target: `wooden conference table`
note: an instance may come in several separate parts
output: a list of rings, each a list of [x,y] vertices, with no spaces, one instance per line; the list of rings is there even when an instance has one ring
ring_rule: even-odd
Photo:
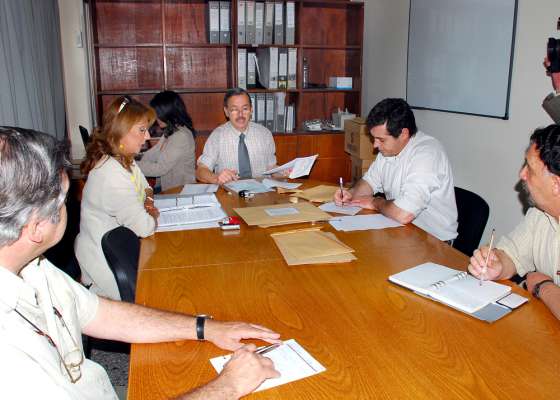
[[[466,256],[413,226],[373,231],[336,232],[337,237],[353,248],[358,259],[352,263],[288,267],[270,236],[271,232],[292,229],[297,225],[264,229],[243,224],[238,234],[216,229],[160,233],[142,241],[136,303],[189,314],[211,314],[218,320],[239,320],[262,324],[281,333],[283,339],[294,338],[327,369],[322,374],[248,396],[255,399],[553,399],[560,393],[560,323],[549,313],[542,303],[531,298],[530,302],[493,324],[482,322],[442,305],[420,297],[387,281],[389,275],[429,260],[464,270],[468,262]],[[207,382],[217,376],[208,359],[228,353],[207,342],[183,342],[132,346],[128,396],[129,400],[170,398]],[[233,207],[287,202],[287,195],[261,194],[247,201],[225,193],[220,189],[219,197],[226,212],[231,216]],[[323,230],[335,232],[326,222]],[[513,288],[526,296],[526,292]]]

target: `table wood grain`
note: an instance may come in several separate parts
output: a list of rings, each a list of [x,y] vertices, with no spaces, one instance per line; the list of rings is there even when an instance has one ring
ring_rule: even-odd
[[[335,233],[343,242],[355,249],[358,260],[343,264],[296,266],[288,267],[270,237],[271,232],[294,227],[252,228],[243,224],[238,235],[225,235],[218,229],[157,234],[152,238],[143,240],[137,294],[137,303],[192,314],[207,313],[221,320],[241,320],[265,325],[281,333],[283,339],[294,338],[327,369],[325,373],[248,396],[257,399],[491,399],[556,398],[560,387],[560,325],[541,303],[531,298],[530,302],[493,324],[482,322],[445,306],[416,295],[387,281],[389,275],[429,260],[464,270],[469,258],[413,226],[373,231]],[[166,399],[183,393],[212,379],[216,374],[208,360],[215,356],[228,353],[206,342],[178,342],[132,346],[128,399]],[[242,200],[232,196],[219,194],[228,212]],[[275,194],[257,196],[252,204],[286,200]],[[527,296],[526,292],[514,286],[514,291]],[[327,223],[324,230],[335,232]]]

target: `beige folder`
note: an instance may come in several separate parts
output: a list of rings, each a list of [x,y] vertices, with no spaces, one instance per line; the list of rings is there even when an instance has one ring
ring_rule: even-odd
[[[297,223],[321,221],[326,221],[332,218],[329,214],[306,202],[294,204],[290,203],[270,205],[254,207],[236,208],[233,210],[249,225],[257,225],[263,227]]]
[[[320,185],[302,191],[294,194],[294,196],[302,198],[312,202],[329,202],[333,200],[335,192],[340,188],[336,186]]]
[[[271,234],[272,237],[279,249],[288,265],[316,264],[323,263],[336,263],[349,262],[357,258],[352,254],[354,250],[338,240],[333,233],[325,232],[321,232],[319,228],[311,228]]]

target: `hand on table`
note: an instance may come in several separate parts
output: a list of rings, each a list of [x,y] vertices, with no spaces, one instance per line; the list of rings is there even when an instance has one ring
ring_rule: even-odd
[[[343,189],[341,193],[340,189],[335,192],[334,197],[334,201],[337,206],[342,206],[343,204],[347,204],[351,202],[352,198],[352,193],[347,190]]]
[[[217,184],[222,185],[229,182],[238,180],[238,175],[237,171],[230,169],[224,169],[224,170],[220,172],[217,176]]]
[[[210,320],[206,320],[205,331],[205,336],[206,340],[210,341],[220,348],[230,350],[236,350],[244,345],[239,340],[246,339],[259,339],[271,343],[280,343],[279,334],[263,326],[241,322],[225,322]]]
[[[532,294],[534,289],[535,285],[545,280],[549,280],[552,279],[551,277],[542,273],[538,272],[531,272],[526,275],[526,287],[528,291],[528,292]]]

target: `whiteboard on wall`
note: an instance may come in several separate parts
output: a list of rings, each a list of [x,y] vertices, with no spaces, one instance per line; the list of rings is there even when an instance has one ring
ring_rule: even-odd
[[[428,109],[470,114],[507,119],[516,20],[517,0],[410,0],[407,78],[407,101],[413,108]]]

